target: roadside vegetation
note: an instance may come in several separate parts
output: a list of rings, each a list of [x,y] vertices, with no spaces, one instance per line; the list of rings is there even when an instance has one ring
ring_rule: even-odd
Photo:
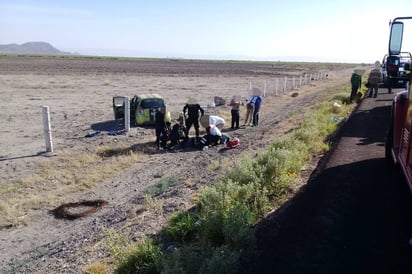
[[[306,163],[314,156],[326,153],[331,147],[331,136],[352,112],[356,104],[347,104],[350,91],[347,87],[323,95],[318,104],[299,113],[295,113],[290,119],[296,122],[293,130],[277,139],[272,145],[252,158],[246,155],[236,163],[235,167],[217,179],[214,185],[207,187],[200,193],[192,210],[173,214],[165,228],[157,236],[132,245],[120,235],[110,235],[108,245],[113,262],[95,262],[85,270],[89,273],[104,273],[104,271],[112,270],[117,273],[236,273],[240,256],[244,250],[253,248],[255,240],[253,226],[263,218],[268,211],[280,205],[292,195],[300,186],[300,174]],[[156,188],[147,191],[157,193],[169,185],[173,185],[176,180],[167,180],[167,183],[160,181]]]

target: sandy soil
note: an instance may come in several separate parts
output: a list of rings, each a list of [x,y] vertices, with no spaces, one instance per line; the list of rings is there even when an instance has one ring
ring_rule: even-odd
[[[109,231],[114,230],[127,234],[130,241],[135,241],[159,231],[172,211],[189,209],[193,204],[193,199],[201,188],[212,183],[216,177],[245,154],[251,155],[271,144],[276,137],[288,131],[294,125],[287,117],[313,104],[321,94],[348,83],[352,69],[325,66],[314,71],[312,65],[224,64],[220,63],[171,61],[161,62],[148,61],[142,62],[128,60],[40,58],[32,57],[0,57],[0,92],[2,96],[0,119],[4,127],[0,133],[0,183],[9,186],[39,173],[39,168],[44,161],[61,161],[62,155],[73,152],[86,154],[99,146],[127,145],[145,155],[144,159],[139,161],[115,176],[100,182],[93,188],[63,195],[38,208],[27,211],[16,224],[3,223],[0,229],[0,272],[79,273],[91,262],[107,258],[108,254],[105,239]],[[215,95],[229,100],[233,95],[247,96],[250,84],[263,90],[266,82],[266,89],[259,128],[243,127],[235,131],[223,130],[231,137],[238,137],[241,142],[241,149],[225,150],[218,146],[203,152],[189,147],[172,151],[155,151],[154,146],[154,130],[150,128],[132,127],[128,134],[112,136],[106,133],[120,128],[119,122],[113,120],[111,101],[113,96],[147,93],[157,93],[165,97],[168,109],[175,119],[190,96],[196,98],[208,113],[222,116],[230,124],[230,110],[228,106],[211,107]],[[75,202],[86,199],[102,199],[110,202],[103,209],[92,215],[72,221],[55,218],[47,212],[62,203]],[[295,90],[275,95],[275,78],[316,72],[320,69],[328,72],[328,79],[311,82]],[[170,188],[158,197],[152,206],[147,206],[143,191],[155,182],[157,178],[174,175],[182,182]],[[45,146],[43,137],[41,109],[46,104],[50,109],[55,157],[44,157]],[[100,129],[103,133],[93,138],[85,138],[86,134]],[[52,179],[45,177],[44,188],[52,188]],[[299,92],[297,97],[290,96],[292,92]],[[244,114],[243,108],[241,114],[241,122]]]

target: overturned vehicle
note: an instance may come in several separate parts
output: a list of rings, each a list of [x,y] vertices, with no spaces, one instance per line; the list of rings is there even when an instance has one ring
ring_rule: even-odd
[[[143,94],[141,95],[135,95],[130,101],[130,120],[131,124],[138,126],[151,125],[155,125],[155,121],[156,113],[159,111],[166,114],[166,107],[164,99],[158,94]],[[126,97],[122,96],[114,96],[113,99],[113,103],[114,119],[120,119],[124,118],[125,112],[125,101]]]

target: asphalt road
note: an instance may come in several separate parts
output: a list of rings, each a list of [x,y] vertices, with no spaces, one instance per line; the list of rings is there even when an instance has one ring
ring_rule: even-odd
[[[347,122],[342,128],[334,150],[323,163],[322,171],[313,176],[302,190],[290,201],[257,226],[257,251],[244,257],[240,272],[245,273],[403,273],[412,273],[412,246],[408,244],[412,236],[412,196],[399,169],[394,168],[387,164],[384,157],[384,143],[390,115],[390,110],[393,94],[387,94],[387,89],[380,89],[378,97],[363,100]]]

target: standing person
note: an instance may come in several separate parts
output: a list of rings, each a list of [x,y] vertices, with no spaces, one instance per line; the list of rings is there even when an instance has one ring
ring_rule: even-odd
[[[358,74],[354,72],[353,71],[351,78],[351,87],[350,102],[352,102],[356,96],[358,91],[361,86],[361,76]]]
[[[189,132],[193,124],[195,130],[196,139],[198,142],[199,138],[199,118],[200,118],[204,115],[204,111],[198,103],[193,99],[189,99],[189,100],[185,106],[184,105],[183,112],[184,116],[187,117],[185,122],[186,126],[187,136],[189,136]]]
[[[253,106],[253,126],[257,127],[259,122],[259,113],[262,101],[262,97],[260,96],[254,96],[253,100],[252,98]]]
[[[240,128],[239,127],[240,113],[240,100],[236,97],[238,96],[234,96],[231,101],[229,105],[232,107],[231,110],[231,129],[237,128],[236,129]]]
[[[376,60],[374,69],[371,70],[368,77],[369,88],[368,93],[368,97],[372,97],[376,98],[378,93],[379,83],[382,82],[382,74],[380,68],[380,62]]]
[[[253,104],[252,102],[253,96],[248,96],[248,98],[246,100],[246,114],[244,124],[244,126],[248,125],[252,122],[253,116]]]

